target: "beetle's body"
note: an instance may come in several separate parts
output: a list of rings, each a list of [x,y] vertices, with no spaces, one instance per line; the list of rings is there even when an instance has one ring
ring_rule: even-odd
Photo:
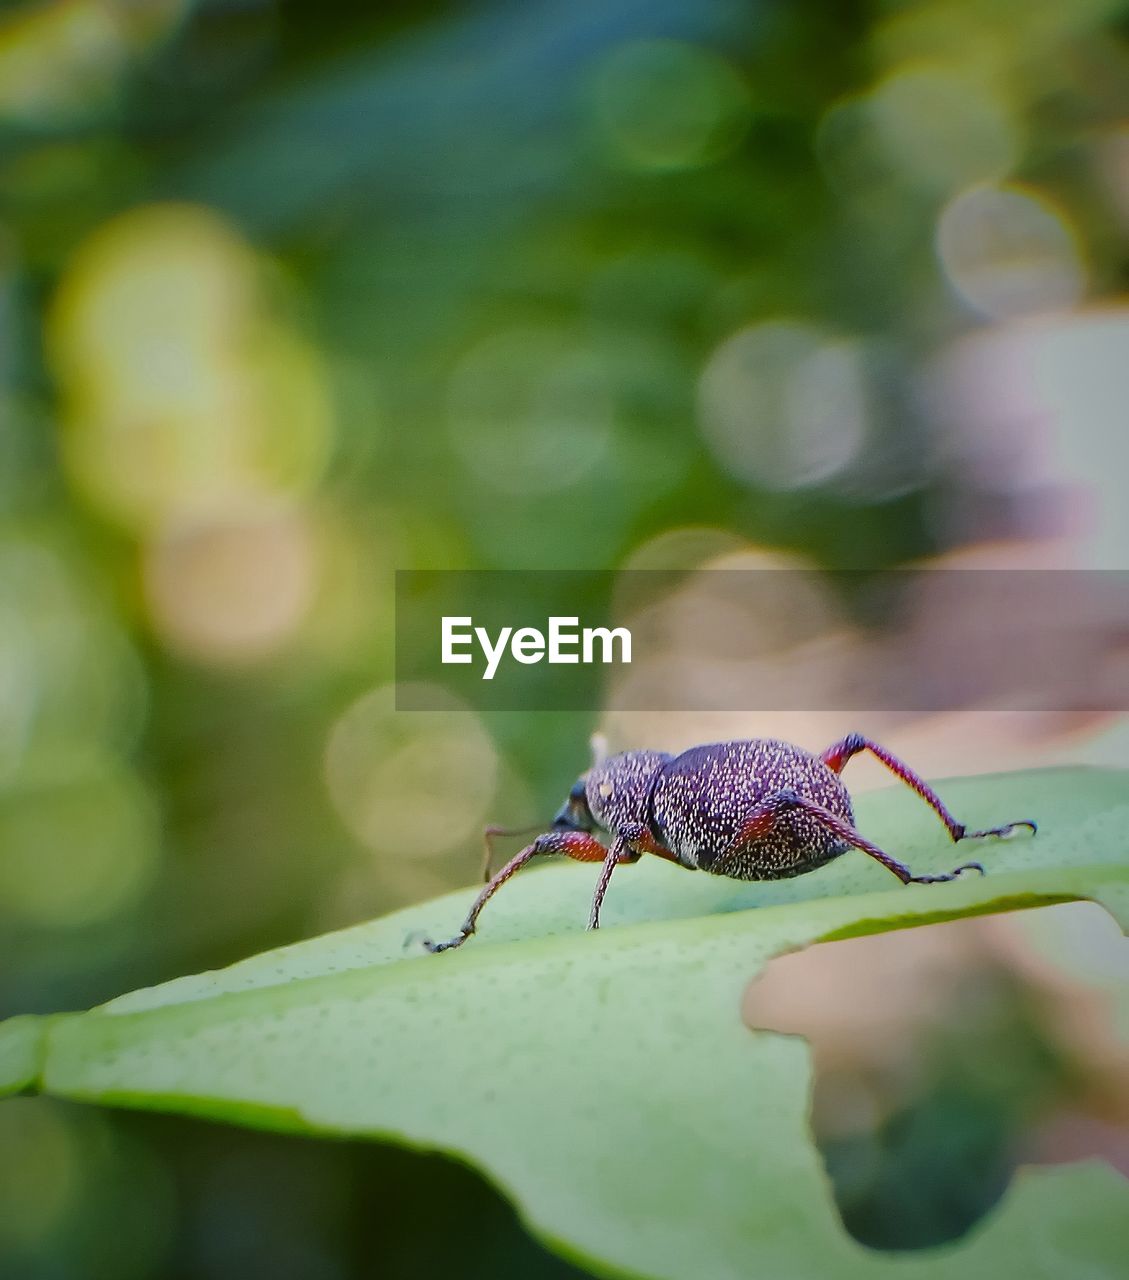
[[[590,771],[585,788],[587,804],[599,829],[613,836],[626,818],[643,824],[681,866],[747,881],[792,877],[822,865],[851,847],[801,810],[783,814],[772,830],[746,844],[739,857],[725,858],[747,815],[768,797],[787,787],[823,806],[847,822],[854,823],[850,797],[839,775],[815,754],[774,738],[700,745],[675,756],[652,752],[636,752],[614,757]],[[632,785],[641,776],[645,779],[645,789]],[[628,804],[621,803],[620,791],[628,793]]]
[[[767,880],[793,877],[816,869],[853,848],[870,855],[906,883],[949,882],[967,870],[984,868],[973,861],[944,874],[917,875],[856,831],[850,797],[840,775],[846,762],[861,751],[870,751],[935,810],[953,840],[1008,835],[1020,825],[1035,831],[1035,823],[1026,820],[973,832],[955,819],[929,785],[882,746],[853,733],[818,755],[776,739],[723,742],[694,747],[676,756],[646,749],[598,759],[579,779],[548,831],[520,852],[492,877],[476,900],[459,934],[446,942],[425,944],[434,952],[458,947],[474,933],[479,912],[499,886],[535,855],[552,853],[603,864],[593,899],[589,927],[598,927],[600,908],[614,868],[651,853],[684,867],[741,880]],[[487,852],[491,835],[507,833],[493,827],[487,831]],[[597,832],[609,837],[607,845],[597,838]]]

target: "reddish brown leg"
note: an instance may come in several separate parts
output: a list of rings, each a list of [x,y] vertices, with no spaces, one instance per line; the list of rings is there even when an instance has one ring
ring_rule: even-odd
[[[727,850],[710,869],[712,874],[725,875],[724,863],[739,856],[748,845],[770,834],[778,818],[789,811],[801,810],[815,819],[825,828],[845,843],[869,855],[896,875],[904,883],[930,883],[951,881],[967,870],[976,870],[984,875],[984,868],[977,862],[966,863],[945,874],[915,876],[910,869],[864,837],[849,823],[823,806],[786,788],[763,801],[747,817]]]
[[[460,947],[475,931],[477,919],[486,903],[502,885],[536,855],[560,854],[581,861],[604,861],[608,851],[599,841],[588,833],[568,831],[544,833],[513,857],[490,879],[473,903],[461,929],[452,939],[437,943],[425,938],[422,943],[429,952],[436,953]]]
[[[912,769],[882,746],[858,734],[852,734],[825,750],[820,758],[836,773],[840,773],[848,760],[862,751],[869,751],[928,804],[939,816],[953,841],[991,836],[1005,837],[1019,827],[1028,827],[1033,833],[1037,831],[1036,822],[1021,820],[990,829],[970,831],[953,817],[935,791]]]
[[[648,853],[669,861],[679,864],[677,856],[658,841],[646,825],[638,822],[628,822],[619,829],[618,834],[624,841],[628,849],[636,855]],[[625,858],[624,861],[636,861],[637,858]]]

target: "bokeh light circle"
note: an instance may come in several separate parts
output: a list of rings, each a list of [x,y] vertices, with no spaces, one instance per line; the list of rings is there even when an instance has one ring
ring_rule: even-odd
[[[543,327],[507,330],[489,336],[465,354],[453,372],[448,390],[448,424],[453,447],[474,479],[494,490],[517,494],[549,492],[581,480],[593,470],[605,454],[614,420],[614,400],[608,364],[592,347],[563,330]]]
[[[55,0],[45,3],[20,5],[13,14],[0,16],[0,119],[35,128],[72,126],[105,110],[111,103],[131,62],[149,46],[160,42],[182,18],[190,0],[147,0],[142,6],[125,0]]]
[[[1071,306],[1081,299],[1086,289],[1086,272],[1077,238],[1064,215],[1043,197],[1014,185],[979,185],[961,193],[943,209],[937,225],[936,250],[946,276],[959,295],[975,309],[996,320]]]
[[[218,664],[251,662],[273,654],[291,638],[306,617],[317,582],[317,560],[314,536],[304,512],[295,508],[259,512],[245,511],[170,527],[147,546],[144,565],[146,597],[155,627],[170,648],[194,659]]]
[[[629,42],[618,47],[600,64],[592,84],[592,107],[598,135],[610,157],[626,168],[641,170],[681,170],[697,167],[723,157],[739,143],[749,122],[749,95],[743,81],[731,64],[703,47],[671,39],[648,39]]]
[[[154,878],[160,853],[160,832],[156,806],[149,790],[129,768],[107,756],[82,761],[68,776],[47,776],[40,782],[29,776],[21,787],[8,789],[0,800],[0,908],[28,922],[45,928],[70,929],[100,922],[133,906]]]
[[[331,728],[325,754],[325,779],[334,808],[355,837],[372,851],[403,859],[438,857],[481,835],[493,797],[498,767],[493,741],[476,714],[444,690],[427,688],[427,703],[441,709],[407,713],[396,711],[394,686],[386,685],[369,691],[348,707]]]
[[[888,75],[871,93],[867,112],[882,148],[897,169],[932,191],[950,192],[977,181],[1000,177],[1010,170],[1019,156],[1020,141],[1013,113],[1008,102],[992,86],[945,65],[909,64]]]
[[[46,346],[63,398],[63,457],[75,485],[102,513],[137,531],[222,505],[306,492],[320,476],[328,455],[332,428],[329,390],[321,364],[312,347],[273,311],[263,263],[232,226],[211,210],[189,205],[152,205],[132,210],[105,224],[80,246],[63,278],[49,316]]]
[[[838,339],[807,323],[779,320],[749,326],[728,337],[710,356],[699,383],[699,418],[704,438],[720,463],[740,479],[773,489],[786,490],[817,484],[833,476],[849,464],[861,448],[867,420],[865,373],[861,355],[854,342]]]
[[[65,743],[123,750],[131,749],[141,731],[148,708],[149,689],[141,660],[123,627],[82,579],[82,566],[71,563],[58,547],[28,534],[21,537],[12,532],[0,545],[0,784],[17,780],[26,756],[53,750]]]

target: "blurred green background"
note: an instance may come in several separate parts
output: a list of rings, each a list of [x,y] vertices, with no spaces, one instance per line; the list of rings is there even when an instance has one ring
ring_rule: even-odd
[[[771,0],[383,0],[45,0],[0,8],[0,1015],[71,1008],[357,920],[473,879],[482,824],[550,814],[584,762],[592,717],[392,713],[393,569],[689,567],[744,547],[795,554],[818,566],[872,569],[1006,545],[1021,563],[1127,568],[1125,227],[1129,219],[1127,7],[1116,0]],[[433,1157],[302,1142],[22,1100],[0,1110],[0,1274],[6,1277],[273,1276],[566,1275],[475,1176]],[[1001,978],[1000,1025],[1041,1099],[1064,1051]],[[1004,1163],[1010,1120],[974,1114],[973,1131]],[[907,1241],[921,1243],[968,1225],[963,1209]],[[937,1184],[963,1180],[960,1152]]]

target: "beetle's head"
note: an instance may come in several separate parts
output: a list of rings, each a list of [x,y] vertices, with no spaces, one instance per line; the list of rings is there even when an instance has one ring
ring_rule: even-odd
[[[671,757],[665,753],[642,750],[622,753],[597,762],[573,787],[566,802],[554,820],[554,829],[592,832],[597,827],[613,833],[627,822],[647,822],[647,800],[652,785],[662,767]]]

